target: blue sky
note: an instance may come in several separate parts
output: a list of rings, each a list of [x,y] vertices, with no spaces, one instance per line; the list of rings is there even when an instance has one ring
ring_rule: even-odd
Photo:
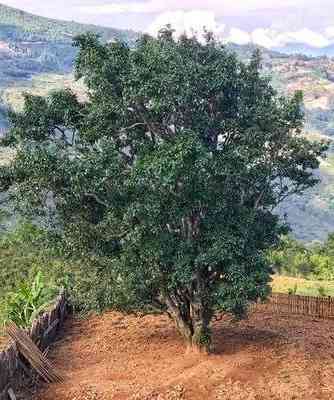
[[[188,0],[0,0],[2,3],[38,14],[50,17],[99,24],[109,26],[145,31],[154,34],[161,25],[172,22],[178,32],[195,30],[199,30],[205,26],[224,38],[241,44],[245,42],[252,41],[267,47],[278,47],[288,42],[302,42],[318,47],[326,47],[334,42],[334,0]]]

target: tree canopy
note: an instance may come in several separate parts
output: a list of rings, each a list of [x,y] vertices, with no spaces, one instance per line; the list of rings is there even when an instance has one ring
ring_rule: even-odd
[[[206,33],[204,45],[194,38],[182,37],[174,42],[171,29],[165,28],[157,39],[144,35],[133,50],[121,42],[103,44],[92,33],[77,37],[74,43],[79,49],[76,65],[76,77],[85,79],[90,99],[83,104],[69,91],[53,93],[46,98],[27,95],[23,112],[11,114],[12,129],[6,143],[16,148],[16,155],[10,166],[1,169],[2,188],[10,191],[23,212],[40,217],[52,231],[64,238],[71,255],[90,254],[107,260],[106,265],[114,274],[114,285],[125,285],[135,304],[155,306],[168,312],[189,346],[208,350],[210,343],[210,320],[218,308],[242,316],[249,302],[268,295],[271,269],[265,256],[267,250],[278,242],[280,234],[288,229],[274,212],[276,206],[289,195],[299,194],[317,182],[311,171],[319,167],[319,158],[326,149],[326,144],[309,142],[302,134],[303,117],[300,92],[290,98],[278,96],[267,78],[261,76],[261,58],[257,52],[248,64],[243,63]]]

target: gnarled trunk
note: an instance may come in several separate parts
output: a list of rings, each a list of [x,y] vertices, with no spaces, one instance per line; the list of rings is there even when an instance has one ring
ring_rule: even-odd
[[[191,289],[178,290],[164,295],[164,300],[168,310],[168,312],[174,321],[177,329],[185,341],[187,346],[187,351],[194,351],[203,353],[207,353],[210,351],[211,341],[210,324],[212,317],[212,312],[206,290],[205,285],[200,280],[196,280],[195,283]]]

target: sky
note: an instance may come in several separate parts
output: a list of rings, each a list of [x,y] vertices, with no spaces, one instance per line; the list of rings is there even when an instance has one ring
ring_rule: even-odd
[[[162,0],[0,0],[4,4],[22,9],[37,14],[49,17],[135,30],[148,32],[154,35],[164,25],[171,22],[177,34],[203,31],[203,27],[214,32],[224,40],[242,44],[253,42],[259,45],[270,48],[277,48],[282,47],[288,43],[302,43],[315,47],[322,48],[334,44],[334,0]]]

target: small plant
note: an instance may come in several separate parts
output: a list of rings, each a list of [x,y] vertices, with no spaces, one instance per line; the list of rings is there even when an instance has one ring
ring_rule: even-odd
[[[320,286],[319,288],[318,286],[318,290],[319,296],[324,297],[326,296],[326,288],[325,290],[324,286]]]
[[[298,286],[296,283],[293,288],[289,288],[288,290],[288,294],[291,295],[296,295],[298,287]]]
[[[50,301],[54,293],[53,289],[46,286],[44,278],[41,272],[38,272],[35,278],[31,284],[23,283],[19,286],[15,292],[9,294],[5,304],[6,321],[12,321],[20,327],[25,327],[29,326],[35,317],[50,304]]]

